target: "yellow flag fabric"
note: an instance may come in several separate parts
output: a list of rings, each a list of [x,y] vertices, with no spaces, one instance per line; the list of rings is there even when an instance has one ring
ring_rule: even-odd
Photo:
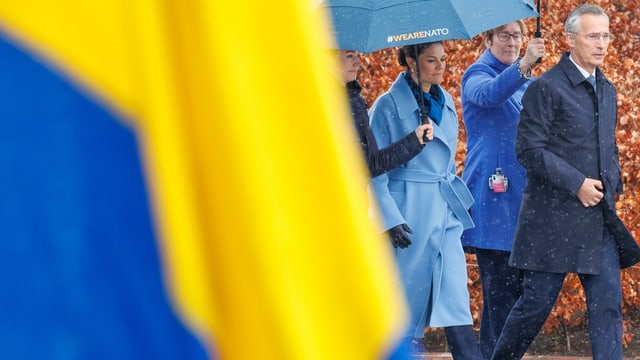
[[[223,1],[188,0],[172,1],[136,0],[24,0],[0,2],[0,28],[67,75],[72,82],[134,127],[144,158],[147,184],[150,189],[169,294],[182,318],[211,349],[211,356],[226,359],[373,359],[386,357],[404,331],[407,313],[389,247],[368,215],[367,178],[342,89],[335,88],[335,65],[323,50],[329,43],[326,19],[318,18],[307,0],[285,0],[275,3],[249,0]]]

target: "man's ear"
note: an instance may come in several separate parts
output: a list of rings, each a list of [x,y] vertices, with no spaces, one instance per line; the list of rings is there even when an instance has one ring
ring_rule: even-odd
[[[565,35],[566,41],[570,48],[574,48],[575,46],[575,35],[569,32],[568,31]]]

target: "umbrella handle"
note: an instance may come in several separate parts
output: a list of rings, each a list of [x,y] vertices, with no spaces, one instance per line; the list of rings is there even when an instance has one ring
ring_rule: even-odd
[[[540,31],[540,20],[538,20],[538,30],[532,35],[537,38],[542,37],[542,33]],[[539,60],[536,60],[536,64],[540,64],[542,61],[542,56],[537,59]]]
[[[540,0],[538,0],[537,3],[537,8],[538,16],[536,20],[536,30],[534,34],[535,39],[536,38],[540,38],[541,36],[541,28],[540,9]],[[539,57],[536,61],[536,63],[541,63],[542,59],[542,57]]]
[[[539,21],[538,19],[538,27],[536,32],[534,33],[534,37],[536,38],[540,38],[541,36]],[[536,60],[536,64],[541,63],[542,59],[542,57],[540,57]]]
[[[421,107],[421,124],[426,124],[430,121],[428,115],[428,111],[426,111],[422,105]],[[423,142],[426,143],[430,141],[432,141],[427,137],[426,132],[423,135]]]
[[[418,45],[414,44],[414,52],[416,64],[416,73],[418,80],[418,89],[420,101],[419,105],[420,105],[421,120],[421,124],[427,124],[429,121],[428,112],[425,108],[424,101],[424,97],[422,87],[421,75],[420,70]],[[424,133],[423,136],[423,142],[425,143],[430,141]]]

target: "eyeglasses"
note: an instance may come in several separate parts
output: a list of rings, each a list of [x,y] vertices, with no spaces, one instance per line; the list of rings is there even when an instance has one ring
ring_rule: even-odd
[[[575,35],[581,35],[588,39],[590,42],[594,42],[594,43],[600,40],[603,40],[603,42],[607,43],[613,40],[614,36],[614,34],[601,32],[603,33],[593,33],[583,34],[575,32],[571,32]]]
[[[499,32],[497,33],[496,34],[498,39],[502,42],[506,42],[510,39],[508,38],[513,38],[515,42],[519,42],[523,40],[523,34],[518,32],[514,33],[503,32]]]

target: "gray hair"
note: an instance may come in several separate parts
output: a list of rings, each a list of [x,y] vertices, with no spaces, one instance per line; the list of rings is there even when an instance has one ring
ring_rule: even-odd
[[[597,5],[589,4],[584,4],[575,8],[569,15],[565,23],[565,32],[569,33],[573,33],[577,32],[580,26],[580,19],[582,15],[589,14],[602,16],[606,18],[609,23],[609,17],[603,9]]]

